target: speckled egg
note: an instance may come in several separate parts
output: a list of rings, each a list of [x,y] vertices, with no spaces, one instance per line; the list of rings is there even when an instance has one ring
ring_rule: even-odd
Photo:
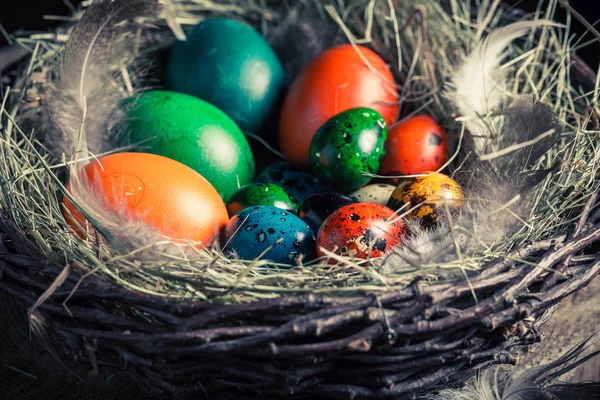
[[[420,174],[426,171],[435,171],[443,167],[448,159],[448,136],[442,127],[432,118],[426,115],[417,115],[409,118],[389,129],[387,141],[385,145],[386,153],[381,162],[380,175],[413,175]]]
[[[349,197],[353,198],[358,202],[375,203],[380,204],[387,205],[391,196],[392,192],[395,190],[396,186],[388,184],[373,184],[367,185],[349,194]]]
[[[266,168],[263,172],[258,175],[255,181],[261,183],[273,183],[280,186],[296,199],[300,201],[313,194],[330,191],[332,188],[321,183],[314,175],[298,166],[282,161],[273,163]]]
[[[299,205],[297,213],[300,218],[304,221],[316,232],[317,232],[323,222],[327,217],[340,208],[346,205],[354,203],[352,198],[333,192],[326,192],[314,194],[308,197]]]
[[[167,70],[167,87],[172,90],[193,95],[205,100],[221,109],[239,125],[242,130],[260,134],[261,129],[279,101],[284,87],[284,71],[279,59],[267,41],[252,27],[236,20],[225,18],[208,18],[196,26],[190,33],[186,41],[180,41],[172,49]]]
[[[239,185],[244,185],[252,181],[255,171],[254,157],[247,139],[237,125],[221,110],[205,101],[185,94],[159,90],[146,92],[126,102],[126,119],[115,130],[117,146],[135,145],[134,150],[164,156],[180,162],[197,171],[213,185],[226,202]]]
[[[346,256],[365,259],[379,257],[385,252],[400,244],[406,235],[406,231],[404,223],[393,210],[383,205],[371,203],[355,203],[341,208],[328,217],[323,223],[317,235],[317,251],[320,256],[324,255],[321,247],[336,254]]]
[[[328,120],[316,133],[310,145],[309,155],[312,169],[320,181],[333,186],[342,191],[352,191],[370,182],[372,178],[362,174],[367,173],[376,174],[380,166],[380,161],[384,154],[384,144],[387,137],[386,125],[382,116],[374,110],[367,108],[354,108],[336,115]]]
[[[227,208],[230,218],[244,209],[249,207],[258,205],[273,206],[288,211],[295,212],[298,205],[295,199],[281,187],[277,185],[269,183],[252,183],[242,187],[234,193],[227,204]]]
[[[269,260],[279,264],[296,265],[300,260],[303,264],[315,258],[315,236],[311,228],[303,221],[291,212],[271,206],[253,206],[245,209],[230,219],[224,230],[223,241],[224,251],[234,251],[242,260],[253,260],[259,258]]]
[[[388,206],[397,211],[401,215],[406,215],[407,219],[417,219],[423,227],[428,228],[433,226],[440,220],[440,216],[444,214],[444,203],[448,206],[451,212],[463,205],[464,194],[458,183],[451,178],[441,173],[430,173],[429,175],[411,178],[400,184],[393,192],[389,202]]]

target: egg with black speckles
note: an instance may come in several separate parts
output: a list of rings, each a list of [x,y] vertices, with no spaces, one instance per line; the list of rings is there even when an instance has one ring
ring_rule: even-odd
[[[275,263],[289,265],[296,265],[300,262],[304,264],[316,258],[315,245],[315,236],[313,230],[303,221],[291,212],[271,206],[253,206],[245,209],[230,219],[224,230],[222,241],[225,253],[233,251],[241,260],[254,260],[258,258],[271,261]]]
[[[379,113],[369,108],[354,108],[338,114],[331,118],[322,125],[311,141],[309,153],[312,170],[321,182],[331,185],[344,192],[358,189],[371,181],[372,177],[363,175],[363,173],[377,174],[384,154],[384,144],[387,137],[387,133],[385,121]]]
[[[439,173],[433,173],[429,172],[428,175],[416,177],[408,179],[399,185],[393,192],[388,204],[389,207],[395,210],[400,214],[406,214],[406,219],[412,219],[416,220],[425,228],[433,227],[440,219],[444,212],[443,207],[447,204],[449,211],[453,212],[463,205],[464,199],[464,192],[456,181],[446,175]]]
[[[423,173],[427,171],[436,171],[443,167],[448,160],[449,140],[445,131],[432,117],[425,115],[415,115],[390,128],[388,133],[389,137],[385,145],[386,153],[381,163],[380,174],[385,175],[414,175]]]
[[[296,199],[301,202],[310,195],[317,193],[327,192],[332,190],[332,188],[322,183],[311,173],[296,165],[284,161],[280,161],[271,164],[256,177],[255,181],[261,183],[273,183],[280,186]]]
[[[379,257],[402,242],[406,234],[406,229],[403,220],[391,209],[383,205],[371,203],[355,203],[343,207],[337,210],[324,221],[317,235],[317,253],[321,256],[325,255],[322,248],[339,255],[365,259]]]
[[[391,196],[392,192],[396,189],[396,186],[388,184],[381,183],[379,184],[370,184],[363,187],[349,194],[348,196],[354,199],[358,202],[376,203],[379,204],[387,205]]]
[[[330,215],[338,209],[344,206],[355,202],[352,198],[333,192],[328,192],[324,193],[316,193],[306,198],[298,207],[297,215],[304,221],[316,232],[317,232],[324,220]]]
[[[232,196],[227,204],[227,208],[230,218],[244,209],[253,206],[262,205],[273,206],[288,211],[295,212],[298,205],[294,197],[289,194],[281,187],[277,185],[269,183],[252,183],[239,188]]]

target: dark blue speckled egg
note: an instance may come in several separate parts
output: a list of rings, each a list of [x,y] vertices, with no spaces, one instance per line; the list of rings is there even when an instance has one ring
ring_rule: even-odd
[[[223,241],[225,253],[233,251],[243,260],[254,260],[266,252],[261,259],[266,259],[281,264],[296,265],[300,257],[303,264],[314,259],[316,255],[315,236],[311,228],[303,221],[291,212],[271,206],[253,206],[245,209],[230,219],[224,230]]]
[[[297,215],[311,227],[317,233],[324,220],[335,211],[342,207],[355,202],[352,198],[333,192],[327,192],[314,194],[308,197],[298,206]]]
[[[290,194],[299,201],[301,201],[313,194],[332,191],[332,188],[323,184],[310,172],[288,162],[281,161],[270,164],[256,179],[257,183],[271,183],[276,184],[282,187]]]

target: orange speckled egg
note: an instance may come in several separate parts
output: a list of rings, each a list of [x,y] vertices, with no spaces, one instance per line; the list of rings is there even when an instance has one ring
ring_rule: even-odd
[[[372,203],[355,203],[341,207],[324,220],[317,234],[317,252],[319,256],[324,256],[323,248],[339,255],[365,259],[379,257],[401,243],[405,237],[406,231],[404,223],[393,210],[384,205]]]
[[[408,213],[405,218],[409,220],[413,219],[418,221],[423,227],[428,228],[432,227],[440,220],[440,216],[444,213],[443,207],[447,205],[450,211],[456,210],[463,205],[464,199],[464,192],[456,181],[449,177],[443,174],[429,172],[428,175],[416,177],[406,180],[397,187],[392,194],[389,201],[388,206],[396,211],[401,215]]]
[[[426,115],[416,115],[405,120],[388,130],[388,138],[385,145],[385,154],[381,162],[379,173],[383,175],[414,175],[423,173],[427,171],[435,171],[442,167],[448,159],[448,139],[446,133],[434,119]]]
[[[292,163],[309,166],[309,148],[312,138],[320,127],[333,116],[352,108],[367,107],[377,111],[389,126],[396,121],[399,108],[397,91],[391,71],[382,59],[374,51],[362,46],[356,46],[360,53],[351,45],[341,45],[325,51],[311,62],[294,81],[284,101],[279,128],[279,144],[282,152]]]
[[[215,188],[200,174],[181,163],[162,156],[144,153],[118,153],[105,156],[86,165],[79,174],[84,184],[91,184],[92,190],[97,190],[107,213],[123,213],[126,218],[137,219],[149,225],[158,233],[175,240],[189,241],[200,244],[209,245],[228,221],[228,214],[224,203]],[[63,213],[67,221],[79,236],[85,237],[79,226],[86,226],[86,220],[66,197],[63,200]],[[71,183],[66,188],[71,192]]]

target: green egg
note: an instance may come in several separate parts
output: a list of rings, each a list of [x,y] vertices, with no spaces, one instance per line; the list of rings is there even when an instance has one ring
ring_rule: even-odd
[[[242,185],[252,182],[255,172],[255,163],[248,141],[238,126],[220,109],[198,98],[184,94],[159,90],[146,92],[125,102],[126,116],[123,123],[116,128],[116,140],[118,145],[135,145],[133,150],[161,155],[178,161],[194,169],[208,180],[216,189],[225,201]]]
[[[313,171],[322,183],[331,185],[344,192],[355,190],[363,186],[373,179],[368,176],[364,176],[363,173],[377,174],[384,153],[384,143],[387,138],[387,132],[385,122],[382,116],[374,110],[367,108],[354,108],[335,115],[323,124],[312,139],[310,147],[310,161]]]
[[[252,183],[242,187],[233,194],[227,204],[227,209],[230,217],[234,216],[244,209],[253,206],[272,206],[295,213],[298,205],[296,199],[292,196],[284,189],[277,185],[269,183]]]
[[[273,112],[280,99],[284,86],[284,70],[275,52],[261,34],[248,25],[231,19],[218,17],[207,19],[196,26],[188,36],[187,40],[179,42],[172,49],[167,68],[167,89],[196,96],[207,101],[221,109],[233,119],[242,130],[258,134],[263,132],[262,128]]]

